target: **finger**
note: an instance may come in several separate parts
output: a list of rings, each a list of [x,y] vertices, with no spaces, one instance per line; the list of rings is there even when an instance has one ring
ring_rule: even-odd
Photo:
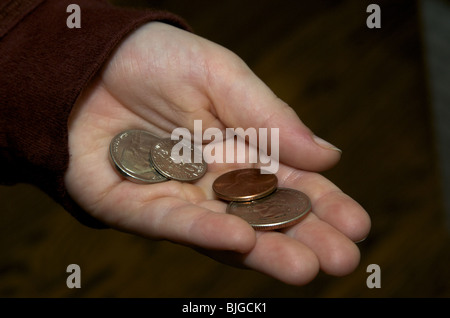
[[[351,240],[356,242],[362,240],[368,235],[371,225],[371,221],[367,212],[354,200],[343,192],[331,182],[320,174],[310,172],[300,171],[284,166],[279,171],[278,176],[280,186],[296,189],[305,193],[309,196],[314,214],[321,220],[329,224],[345,235]]]
[[[189,190],[184,189],[186,185],[170,181],[165,183],[164,187],[136,185],[124,181],[105,196],[92,215],[97,218],[117,229],[153,239],[163,239],[186,245],[198,246],[202,248],[237,251],[241,253],[249,251],[255,244],[255,233],[249,224],[240,218],[224,213],[225,208],[224,203],[213,200],[195,204]]]
[[[319,271],[319,262],[314,252],[307,246],[279,232],[265,232],[257,231],[257,242],[251,252],[244,254],[215,251],[208,251],[202,250],[201,252],[221,262],[238,267],[249,268],[258,271],[288,284],[295,285],[305,285],[314,279]]]
[[[306,193],[310,197],[312,206],[312,212],[298,224],[282,231],[287,235],[303,243],[316,253],[322,270],[329,274],[339,276],[351,273],[359,263],[360,257],[359,250],[352,240],[357,240],[360,236],[367,235],[370,225],[367,213],[349,197],[344,195],[337,187],[321,175],[315,173],[298,171],[288,167],[283,167],[280,171],[279,175],[283,186],[294,188]]]
[[[281,100],[237,57],[230,53],[224,57],[222,51],[216,59],[212,59],[209,64],[208,91],[215,111],[227,127],[256,128],[267,128],[269,132],[273,129],[279,129],[279,140],[267,140],[273,151],[279,149],[280,161],[297,168],[317,171],[326,169],[333,165],[340,159],[341,151],[332,145],[314,135],[311,131],[299,118],[293,109]]]
[[[284,231],[285,234],[295,239],[309,247],[316,254],[320,264],[320,268],[326,273],[337,276],[341,276],[346,275],[354,271],[359,264],[360,256],[359,250],[356,245],[343,234],[327,223],[320,220],[314,213],[310,213],[302,222]]]
[[[315,254],[311,249],[304,245],[279,232],[258,232],[257,243],[252,252],[247,255],[244,264],[261,272],[271,276],[287,283],[297,285],[304,285],[311,281],[317,274],[319,270],[319,263]]]

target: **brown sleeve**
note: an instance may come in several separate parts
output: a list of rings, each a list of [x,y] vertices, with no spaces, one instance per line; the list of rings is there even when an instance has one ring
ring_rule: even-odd
[[[69,162],[67,121],[73,105],[82,90],[99,69],[119,42],[128,34],[144,23],[157,20],[185,29],[189,28],[179,17],[167,12],[151,10],[136,10],[114,7],[106,1],[96,0],[54,0],[50,1],[14,0],[0,3],[0,184],[30,183],[36,185],[59,203],[82,223],[92,227],[104,227],[101,223],[95,220],[77,206],[67,193],[64,185],[63,178]],[[77,3],[81,9],[81,28],[68,28],[66,22],[71,12],[67,13],[67,6],[72,3]]]

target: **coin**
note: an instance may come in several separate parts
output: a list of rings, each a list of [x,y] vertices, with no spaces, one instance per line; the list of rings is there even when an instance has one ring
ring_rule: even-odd
[[[120,133],[113,138],[110,144],[110,157],[114,165],[121,174],[131,181],[141,183],[155,183],[165,181],[168,179],[155,170],[150,160],[150,151],[154,144],[161,139],[146,131],[140,130],[127,130]]]
[[[190,152],[187,156],[188,160],[184,160],[182,155],[178,155],[177,158],[172,155],[172,149],[178,144],[184,141],[172,140],[169,138],[161,140],[154,145],[151,152],[151,159],[156,170],[167,178],[182,181],[193,181],[202,177],[207,172],[207,165],[203,158],[201,150],[191,144],[184,143],[182,149]],[[196,158],[200,158],[200,162],[196,162]]]
[[[258,230],[271,230],[278,229],[293,225],[301,221],[304,216],[311,210],[311,203],[309,197],[302,192],[292,189],[282,188],[278,188],[274,193],[266,197],[260,199],[247,202],[230,202],[227,207],[227,213],[239,216],[245,220],[253,227]]]
[[[247,168],[245,169],[239,169],[228,172],[218,177],[213,184],[213,189],[216,195],[223,200],[232,201],[249,201],[264,197],[276,190],[278,181],[276,175],[272,174],[263,174],[259,168]]]

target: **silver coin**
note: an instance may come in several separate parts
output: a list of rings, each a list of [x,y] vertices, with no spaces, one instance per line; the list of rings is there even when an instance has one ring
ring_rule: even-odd
[[[165,181],[169,180],[168,179],[156,171],[150,160],[150,152],[154,144],[158,142],[160,138],[146,131],[140,130],[127,130],[120,133],[113,138],[110,144],[110,157],[117,170],[126,178],[131,181],[139,183],[155,183]]]
[[[271,230],[278,229],[293,225],[301,221],[304,216],[311,210],[311,203],[309,197],[302,192],[292,189],[282,188],[278,188],[274,193],[266,197],[260,199],[247,202],[230,202],[227,207],[227,213],[236,215],[244,219],[253,227],[258,230]]]
[[[207,172],[207,165],[203,158],[201,150],[189,143],[182,141],[167,139],[159,140],[153,147],[151,153],[151,159],[156,170],[167,178],[182,181],[193,181],[202,177]]]

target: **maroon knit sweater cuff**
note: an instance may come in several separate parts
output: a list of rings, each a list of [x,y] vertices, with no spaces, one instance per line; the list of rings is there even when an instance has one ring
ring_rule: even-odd
[[[41,3],[18,22],[12,28],[3,26],[3,30],[7,30],[0,40],[0,168],[0,183],[11,184],[22,182],[36,185],[59,203],[82,223],[91,227],[105,227],[102,223],[94,219],[80,208],[68,194],[64,185],[64,175],[69,162],[67,121],[72,108],[80,93],[98,71],[114,49],[125,36],[146,22],[155,21],[162,21],[184,29],[189,29],[182,19],[168,12],[152,10],[136,10],[114,7],[105,1],[95,0],[76,0],[81,10],[81,28],[68,28],[66,21],[69,15],[66,10],[72,0],[54,0]]]

